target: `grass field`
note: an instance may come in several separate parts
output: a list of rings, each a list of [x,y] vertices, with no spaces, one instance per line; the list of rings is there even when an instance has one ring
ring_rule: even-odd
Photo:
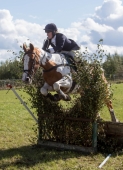
[[[123,122],[123,84],[113,84],[112,87],[113,93],[113,97],[112,102],[113,106],[116,116],[119,120],[121,122]],[[107,107],[106,106],[102,109],[101,114],[101,116],[103,119],[108,121],[108,120],[110,121],[111,120],[110,117]]]
[[[1,90],[0,93],[0,170],[83,170],[96,170],[100,164],[105,158],[109,153],[105,154],[98,153],[94,155],[92,154],[87,154],[79,153],[68,151],[61,151],[34,147],[36,143],[36,138],[37,138],[36,134],[33,129],[36,125],[35,122],[30,115],[19,101],[11,90],[6,94],[7,90]],[[114,109],[117,117],[122,123],[123,121],[123,84],[116,84],[112,86],[114,90],[113,103]],[[111,170],[123,170],[123,151],[117,153],[113,153],[111,157],[103,167],[102,169]],[[110,120],[110,116],[106,107],[105,106],[101,113],[101,117],[105,120]],[[27,101],[28,95],[24,94],[23,92],[18,90],[17,92],[23,96],[25,101]]]

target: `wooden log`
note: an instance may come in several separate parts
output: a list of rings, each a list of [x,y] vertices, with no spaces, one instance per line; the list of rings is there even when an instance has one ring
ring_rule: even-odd
[[[37,115],[41,118],[47,118],[59,120],[64,119],[65,120],[69,120],[83,122],[81,121],[86,122],[93,122],[93,120],[89,119],[81,118],[71,117],[67,117],[63,118],[65,117],[55,116],[51,116],[46,114],[42,115],[44,114],[40,115]]]
[[[53,142],[45,140],[38,140],[38,143],[37,144],[44,147],[54,148],[66,150],[78,151],[86,153],[95,153],[96,152],[93,147],[84,147],[75,145],[71,145],[55,142]]]
[[[99,122],[97,123],[101,125],[102,123],[104,131],[107,137],[116,139],[117,143],[122,144],[123,144],[123,123],[117,122]]]

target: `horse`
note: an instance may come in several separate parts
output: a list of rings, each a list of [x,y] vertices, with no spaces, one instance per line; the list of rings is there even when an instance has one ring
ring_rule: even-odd
[[[36,47],[34,47],[34,45],[30,43],[29,48],[27,48],[25,44],[23,44],[23,48],[24,52],[23,60],[24,68],[22,77],[22,81],[31,85],[33,77],[37,70],[41,67],[43,68],[43,78],[45,82],[43,86],[40,90],[41,94],[53,101],[61,101],[59,100],[69,101],[72,99],[71,98],[69,94],[76,93],[81,93],[80,90],[80,86],[76,83],[74,81],[72,76],[71,67],[67,60],[66,59],[65,55],[61,53],[56,53],[52,54]],[[116,122],[117,121],[113,108],[111,100],[107,101],[106,102],[107,106],[110,112],[111,118],[113,122]],[[102,79],[103,79],[106,84],[107,82],[107,81],[104,75],[104,73],[102,73]],[[48,91],[53,91],[57,92],[57,93],[53,95]]]

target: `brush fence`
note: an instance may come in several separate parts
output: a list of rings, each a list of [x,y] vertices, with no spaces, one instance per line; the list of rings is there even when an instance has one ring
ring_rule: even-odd
[[[39,114],[39,135],[38,144],[45,147],[53,147],[66,150],[72,150],[86,152],[90,153],[92,152],[96,152],[97,150],[97,123],[92,121],[88,119],[84,119],[80,118],[70,117],[67,115],[61,116],[45,114]]]

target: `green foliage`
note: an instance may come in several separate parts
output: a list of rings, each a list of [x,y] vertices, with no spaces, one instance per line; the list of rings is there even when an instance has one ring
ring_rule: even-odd
[[[94,62],[90,64],[86,63],[82,64],[82,66],[80,66],[79,71],[77,77],[78,83],[80,84],[82,91],[81,104],[83,114],[86,115],[87,118],[91,118],[91,119],[95,120],[97,113],[99,112],[106,100],[107,94],[108,96],[107,89],[107,85],[104,80],[102,76],[103,72],[101,69],[100,65],[99,65],[98,61],[95,60]]]

